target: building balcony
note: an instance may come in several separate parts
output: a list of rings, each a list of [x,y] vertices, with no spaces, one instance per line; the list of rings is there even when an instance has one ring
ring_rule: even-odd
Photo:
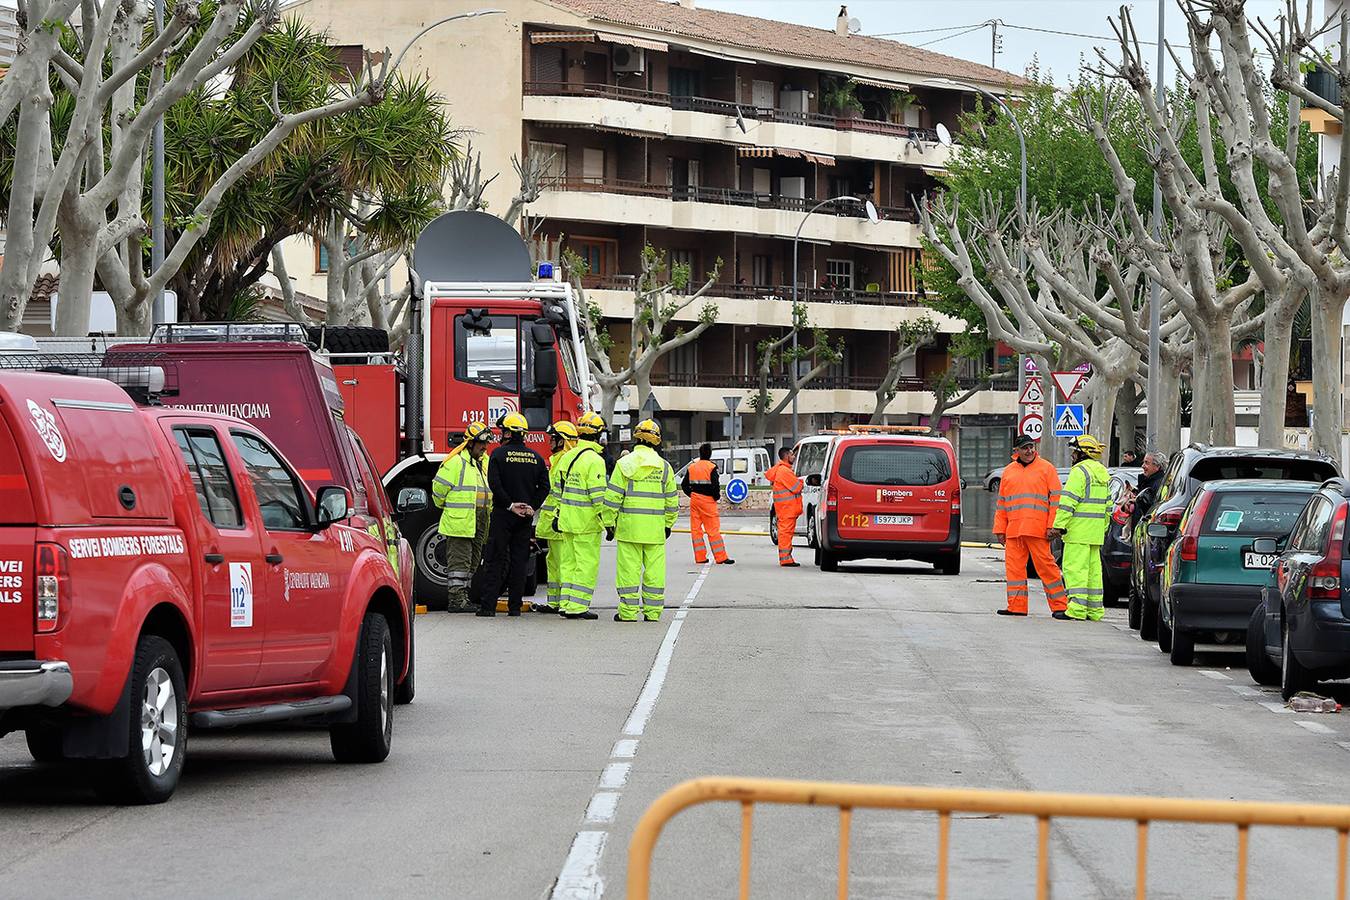
[[[950,158],[950,149],[939,144],[934,130],[875,120],[771,108],[758,108],[711,98],[677,96],[604,84],[530,82],[524,83],[523,116],[528,121],[569,125],[585,124],[613,130],[750,147],[778,147],[828,156],[943,168]]]
[[[791,239],[801,226],[801,238],[810,241],[884,247],[918,247],[920,234],[914,209],[881,207],[882,220],[873,226],[866,218],[862,202],[827,205],[802,223],[802,214],[820,201],[702,186],[677,188],[666,185],[611,179],[559,179],[549,184],[528,211],[533,216],[551,219],[633,225],[696,231],[720,231]]]
[[[653,394],[664,409],[725,415],[726,407],[723,398],[729,392],[745,392],[747,399],[758,387],[757,377],[752,375],[677,374],[653,375]],[[875,406],[875,391],[880,379],[861,376],[842,376],[817,378],[797,396],[801,414],[870,414]],[[1005,389],[1000,385],[977,394],[961,406],[952,411],[952,415],[1011,415],[1017,412],[1017,395],[1015,380]],[[931,412],[935,400],[919,379],[902,379],[899,392],[885,410],[889,415],[925,415]],[[786,386],[786,377],[772,380],[770,390],[781,393]]]

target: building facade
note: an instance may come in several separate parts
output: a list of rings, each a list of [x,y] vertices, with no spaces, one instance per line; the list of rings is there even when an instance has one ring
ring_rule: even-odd
[[[489,209],[503,209],[515,192],[510,158],[534,153],[548,162],[544,192],[528,209],[529,227],[545,258],[559,259],[565,250],[585,261],[587,295],[611,321],[616,355],[627,355],[626,328],[644,246],[652,246],[689,271],[694,285],[710,279],[719,319],[700,339],[662,358],[652,383],[663,420],[677,443],[722,438],[725,395],[749,395],[757,384],[758,346],[790,324],[793,293],[806,304],[811,323],[843,343],[843,358],[799,396],[802,432],[868,419],[896,342],[895,326],[929,314],[942,332],[904,368],[899,393],[886,410],[890,422],[915,423],[934,406],[924,378],[948,370],[948,337],[966,328],[921,306],[916,202],[935,187],[951,151],[939,138],[939,125],[956,133],[963,112],[975,106],[969,83],[1002,94],[1021,82],[1006,72],[852,32],[846,13],[819,29],[697,8],[693,0],[506,0],[505,14],[453,22],[428,32],[411,50],[407,67],[428,72],[457,125],[469,129],[486,171],[503,173],[488,190]],[[478,7],[466,1],[385,3],[378,0],[301,0],[289,8],[330,31],[334,43],[397,51],[417,31],[439,18]],[[1014,390],[981,392],[952,415],[981,418],[1005,443],[1016,407]],[[301,291],[322,295],[321,260],[311,247],[293,247],[288,266]],[[783,414],[767,423],[771,438],[790,434],[791,418]],[[789,374],[776,365],[771,384],[780,399]],[[871,222],[863,201],[877,209],[879,221]],[[697,303],[684,314],[692,325],[698,315]]]
[[[13,0],[0,0],[0,70],[8,67],[12,62],[17,54],[18,49],[19,31],[17,20],[17,8]]]

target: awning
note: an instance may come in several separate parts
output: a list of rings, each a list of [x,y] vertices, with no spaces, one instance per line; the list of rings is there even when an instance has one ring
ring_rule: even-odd
[[[775,149],[762,147],[740,147],[737,154],[742,158],[772,158],[775,154]]]
[[[835,158],[831,156],[818,154],[806,153],[801,154],[809,161],[821,166],[835,166],[836,162]]]
[[[720,52],[684,45],[680,45],[677,49],[684,50],[693,54],[750,65],[757,64],[756,60],[748,58]]]
[[[597,33],[592,31],[571,31],[567,32],[535,32],[530,35],[531,44],[564,43],[594,43],[597,39]]]
[[[801,151],[790,149],[778,148],[774,148],[774,152],[778,157],[797,159],[805,158],[808,155]]]
[[[944,169],[925,166],[921,166],[921,171],[930,176],[936,178],[940,178],[945,176],[949,173]]]
[[[910,90],[910,85],[898,82],[892,82],[866,78],[858,76],[850,76],[849,80],[857,84],[873,87],[893,90],[906,91]]]
[[[596,32],[598,39],[614,43],[641,48],[659,52],[668,52],[668,45],[664,42],[627,35],[605,32]]]

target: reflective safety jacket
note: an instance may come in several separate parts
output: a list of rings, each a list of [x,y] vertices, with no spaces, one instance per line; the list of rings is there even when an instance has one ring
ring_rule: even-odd
[[[1060,484],[1055,467],[1039,455],[1030,465],[1024,466],[1015,459],[1004,469],[1001,476],[999,497],[996,506],[993,533],[1002,534],[1009,538],[1030,537],[1044,539],[1047,531],[1051,528],[1060,498]]]
[[[773,491],[773,503],[777,515],[791,517],[801,515],[803,509],[801,500],[803,488],[803,483],[788,465],[780,462],[769,470],[770,480]]]
[[[555,468],[553,477],[557,486],[557,500],[558,504],[557,527],[559,531],[575,534],[599,532],[602,528],[599,516],[602,507],[607,484],[605,460],[598,442],[581,439],[574,449],[566,453]]]
[[[569,445],[563,450],[552,455],[547,462],[549,469],[549,493],[540,507],[535,527],[536,535],[543,539],[549,539],[553,535],[557,534],[555,527],[560,489],[560,485],[555,482],[555,478],[560,472],[556,465],[575,445],[568,441]]]
[[[632,543],[660,544],[666,541],[665,530],[673,526],[678,516],[678,489],[671,466],[649,446],[639,444],[632,452],[619,459],[609,480],[600,515],[603,526],[616,528],[616,540]]]
[[[434,504],[443,510],[439,526],[439,533],[452,537],[474,537],[476,529],[476,511],[487,507],[489,497],[486,476],[480,463],[474,461],[470,453],[464,452],[445,458],[433,479],[432,494]]]
[[[1066,480],[1053,528],[1065,530],[1064,542],[1101,545],[1104,541],[1108,518],[1109,492],[1109,475],[1105,467],[1096,460],[1088,459],[1075,464]]]

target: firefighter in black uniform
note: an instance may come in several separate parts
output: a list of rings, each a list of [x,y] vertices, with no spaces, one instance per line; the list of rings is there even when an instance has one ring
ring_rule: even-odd
[[[479,605],[478,616],[495,616],[497,600],[505,583],[508,589],[508,615],[520,616],[525,583],[527,579],[534,514],[544,502],[549,492],[548,467],[542,457],[524,443],[529,424],[521,413],[510,413],[501,419],[503,443],[491,453],[488,465],[488,483],[492,496],[492,509],[487,541],[475,596]]]

